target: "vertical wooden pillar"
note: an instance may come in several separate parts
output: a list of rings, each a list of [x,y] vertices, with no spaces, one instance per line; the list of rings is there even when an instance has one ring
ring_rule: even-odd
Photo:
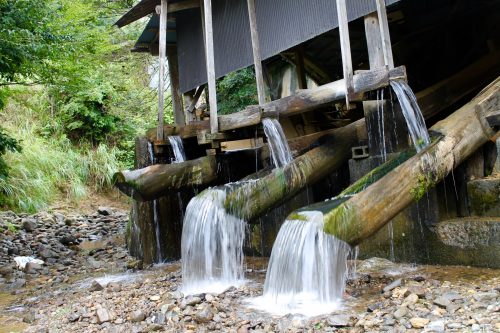
[[[392,47],[389,30],[388,21],[385,3],[385,0],[374,0],[376,1],[379,24],[380,33],[382,40],[382,44],[384,60],[384,64],[390,69],[394,69],[394,62],[393,58]]]
[[[187,123],[184,115],[183,106],[182,94],[180,93],[179,74],[178,67],[177,46],[172,46],[167,48],[167,55],[169,70],[170,77],[171,95],[174,114],[174,118],[176,126],[183,126]]]
[[[336,0],[339,26],[339,32],[340,38],[343,68],[344,79],[346,83],[346,104],[347,108],[349,108],[349,98],[354,94],[353,81],[353,71],[351,51],[350,45],[347,13],[346,0]]]
[[[206,59],[207,77],[209,98],[210,114],[210,123],[211,133],[213,134],[218,132],[217,101],[216,88],[215,69],[214,48],[213,33],[212,10],[211,0],[204,0],[204,20],[205,42],[205,51]]]
[[[159,7],[160,22],[159,35],[159,76],[158,99],[158,116],[157,141],[163,141],[164,137],[163,129],[164,127],[164,117],[163,113],[164,109],[164,90],[165,82],[164,78],[165,72],[166,45],[167,23],[167,11],[168,9],[167,0],[161,0],[161,4]],[[158,6],[157,9],[158,12]]]
[[[364,17],[365,31],[369,59],[370,69],[372,70],[377,68],[384,67],[385,63],[382,43],[381,32],[377,13],[371,13]]]
[[[265,88],[263,75],[262,64],[258,31],[257,26],[256,17],[255,0],[247,0],[249,17],[251,37],[252,46],[254,61],[255,72],[259,104],[261,105],[266,102],[265,92]]]
[[[301,45],[295,51],[296,63],[296,67],[298,82],[299,89],[307,89],[307,80],[304,61],[304,51]]]

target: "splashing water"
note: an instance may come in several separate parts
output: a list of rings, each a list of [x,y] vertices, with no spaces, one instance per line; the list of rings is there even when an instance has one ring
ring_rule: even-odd
[[[172,147],[175,159],[172,163],[178,163],[185,162],[186,158],[183,144],[182,139],[178,136],[169,136],[168,139],[171,146]]]
[[[160,226],[158,212],[158,201],[159,200],[155,199],[152,206],[153,212],[153,221],[155,229],[156,251],[156,257],[157,263],[161,263],[163,262],[161,241],[160,228]],[[150,160],[152,166],[154,163],[154,154],[152,145],[149,141],[148,144],[148,151]]]
[[[279,168],[283,167],[292,161],[293,159],[288,143],[280,123],[275,119],[267,118],[262,121],[266,137],[267,137],[273,161],[275,167]]]
[[[417,102],[416,97],[411,89],[405,81],[401,80],[390,81],[390,85],[396,94],[402,109],[403,114],[407,123],[408,129],[413,143],[418,152],[430,144],[431,141],[427,130],[424,118]]]
[[[323,232],[323,213],[316,211],[305,211],[300,213],[300,219],[286,220],[279,232],[272,251],[265,282],[263,295],[250,301],[250,306],[279,315],[294,313],[311,316],[329,312],[339,308],[347,276],[347,259],[350,252],[350,246],[342,241]]]
[[[182,259],[183,293],[188,294],[194,294],[202,292],[215,292],[219,293],[231,286],[237,286],[243,284],[243,245],[246,223],[239,219],[227,213],[223,206],[227,192],[223,189],[210,189],[191,200],[187,207],[183,226],[181,247]]]

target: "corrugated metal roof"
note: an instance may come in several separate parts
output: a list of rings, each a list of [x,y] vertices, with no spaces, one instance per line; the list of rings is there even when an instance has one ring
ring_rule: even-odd
[[[151,18],[143,32],[137,41],[134,47],[133,51],[138,52],[151,52],[150,45],[158,40],[159,20],[159,15],[154,14]],[[168,21],[167,28],[167,44],[175,44],[177,40],[176,25],[175,21]]]
[[[256,5],[256,12],[262,57],[266,59],[323,33],[338,27],[336,7],[336,2],[332,0],[310,0],[306,2],[302,0],[257,0]],[[246,0],[212,0],[213,12],[215,63],[216,76],[221,77],[232,71],[249,66],[253,63]],[[206,73],[200,11],[196,10],[188,10],[177,13],[177,37],[180,78],[180,87],[182,92],[186,92],[206,82]],[[374,0],[352,0],[348,2],[348,17],[350,21],[376,11],[376,4]],[[400,0],[386,0],[387,6]]]

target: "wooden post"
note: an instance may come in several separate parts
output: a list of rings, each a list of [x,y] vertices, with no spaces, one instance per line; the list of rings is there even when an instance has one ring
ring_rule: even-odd
[[[205,44],[208,89],[209,96],[210,116],[210,123],[211,133],[214,134],[218,132],[217,104],[216,85],[214,51],[213,32],[212,13],[212,9],[211,0],[204,0],[204,10]]]
[[[176,46],[172,46],[167,48],[167,57],[168,61],[170,78],[171,94],[174,116],[175,124],[178,126],[184,126],[186,123],[186,119],[184,115],[183,109],[183,105],[182,94],[180,93],[179,76],[178,65],[177,48]]]
[[[389,30],[385,1],[383,0],[374,0],[376,1],[380,32],[382,40],[382,44],[384,59],[384,64],[390,69],[394,68],[394,62],[393,58],[392,47]]]
[[[259,105],[263,105],[266,101],[265,88],[263,75],[262,64],[258,31],[257,26],[256,17],[255,0],[247,0],[249,17],[251,37],[252,47],[254,60],[254,64],[258,95]]]
[[[167,0],[161,0],[161,4],[159,12],[160,17],[159,40],[159,76],[158,99],[158,118],[157,141],[163,141],[164,137],[163,129],[164,119],[163,113],[164,109],[164,86],[165,84],[164,79],[165,69],[166,47],[167,21]]]
[[[377,13],[372,13],[365,16],[364,20],[367,45],[369,59],[370,69],[373,69],[383,67],[385,64],[383,49],[382,44],[381,31],[378,17]]]
[[[341,47],[342,58],[343,66],[343,72],[346,85],[346,105],[349,109],[349,101],[350,97],[354,95],[353,80],[353,70],[351,52],[349,36],[346,0],[337,0],[337,10],[339,27],[339,31]]]
[[[299,90],[300,89],[307,89],[307,80],[305,68],[304,57],[304,52],[303,48],[300,46],[295,50],[296,64],[296,70],[298,81]]]

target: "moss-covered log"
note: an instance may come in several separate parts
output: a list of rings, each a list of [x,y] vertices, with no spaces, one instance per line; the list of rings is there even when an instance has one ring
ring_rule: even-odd
[[[208,184],[216,179],[216,172],[217,168],[215,156],[207,156],[181,163],[167,164],[159,164],[136,170],[119,172],[114,175],[114,185],[121,191],[137,200],[142,201],[152,200],[166,194],[170,191],[175,191],[190,186]]]
[[[300,156],[284,168],[275,169],[268,175],[240,186],[227,194],[225,205],[226,209],[234,215],[249,221],[263,214],[272,208],[298,193],[303,187],[314,183],[340,167],[348,158],[351,153],[351,147],[357,143],[356,128],[361,123],[355,122],[330,134],[324,144]]]
[[[498,79],[470,102],[448,117],[432,127],[431,131],[443,136],[427,148],[393,170],[378,181],[334,208],[326,211],[324,218],[325,224],[324,231],[354,245],[358,244],[372,235],[411,203],[419,199],[432,187],[446,176],[457,166],[480,147],[498,134],[487,123],[485,115],[492,110],[500,108],[500,80]]]

